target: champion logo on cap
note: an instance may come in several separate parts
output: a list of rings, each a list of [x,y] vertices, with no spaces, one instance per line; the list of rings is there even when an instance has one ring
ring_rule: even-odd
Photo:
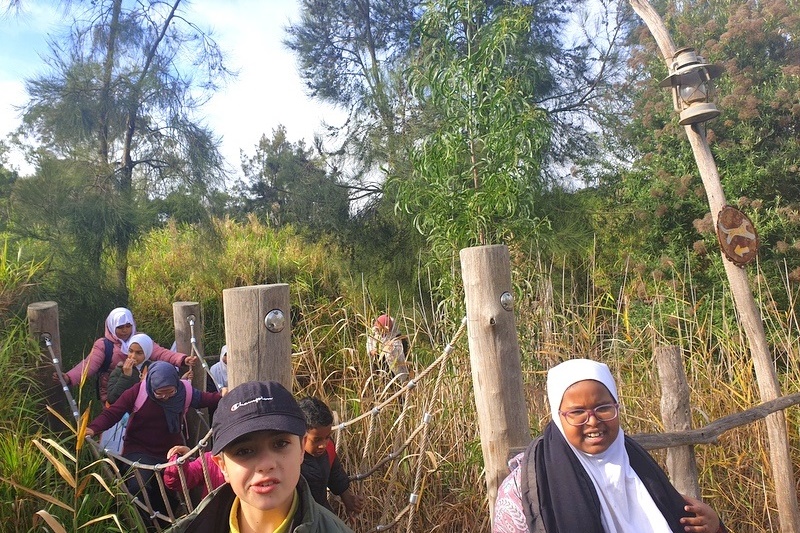
[[[260,396],[245,402],[238,402],[234,404],[230,407],[231,412],[238,410],[239,408],[250,404],[255,403],[262,401],[272,401],[274,397],[264,397]]]

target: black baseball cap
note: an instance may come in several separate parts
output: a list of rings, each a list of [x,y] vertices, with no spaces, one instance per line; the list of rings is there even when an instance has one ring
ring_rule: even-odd
[[[273,381],[251,381],[239,385],[230,390],[220,401],[213,419],[213,439],[212,454],[217,455],[230,443],[242,436],[256,431],[269,430],[290,433],[302,437],[306,432],[306,422],[304,414],[290,392],[280,383]]]

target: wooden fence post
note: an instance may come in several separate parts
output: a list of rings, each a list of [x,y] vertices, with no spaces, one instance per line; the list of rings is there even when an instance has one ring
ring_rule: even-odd
[[[256,380],[270,380],[277,381],[292,391],[293,379],[293,371],[291,361],[291,321],[288,284],[271,284],[233,288],[223,290],[223,301],[226,343],[228,347],[228,387],[232,388],[241,383]]]
[[[723,256],[723,263],[741,324],[748,340],[762,403],[781,397],[780,384],[774,367],[760,313],[749,285],[747,273]],[[800,529],[800,512],[785,415],[781,410],[768,416],[765,421],[769,440],[769,452],[780,524],[780,530],[784,533],[797,533]],[[716,229],[720,211],[727,205],[716,165],[702,125],[686,124],[684,129],[692,149],[708,200],[714,226]],[[675,54],[675,46],[662,19],[647,0],[629,0],[632,7],[645,23],[653,36],[668,67]]]
[[[666,432],[692,430],[690,397],[688,384],[679,346],[660,346],[655,349],[655,355],[661,387],[661,414]],[[679,492],[700,499],[700,491],[694,445],[667,448],[666,464],[672,483]]]
[[[494,245],[462,249],[460,254],[465,297],[470,359],[478,420],[480,429],[490,515],[493,519],[497,489],[508,473],[508,456],[510,448],[526,446],[531,440],[527,408],[523,388],[520,354],[513,309],[513,289],[511,284],[509,250],[505,245]]]
[[[45,405],[49,405],[63,415],[68,421],[73,419],[72,409],[62,388],[61,384],[53,381],[52,376],[55,369],[52,364],[50,353],[45,344],[43,337],[48,336],[55,357],[61,362],[60,332],[59,328],[58,305],[55,301],[44,301],[30,304],[27,309],[27,318],[29,326],[29,334],[40,346],[44,347],[35,369],[36,380],[42,388],[44,399],[41,409],[42,414],[47,413],[48,428],[58,431],[65,429],[63,424],[54,416],[46,411]]]
[[[192,341],[194,341],[200,354],[204,354],[202,341],[204,332],[200,306],[198,302],[173,302],[173,316],[175,333],[176,351],[193,356]],[[187,415],[187,428],[190,441],[195,444],[206,434],[209,428],[209,418],[207,413],[201,417],[195,409],[190,409]],[[206,391],[206,375],[199,362],[193,367],[192,386],[201,391]]]

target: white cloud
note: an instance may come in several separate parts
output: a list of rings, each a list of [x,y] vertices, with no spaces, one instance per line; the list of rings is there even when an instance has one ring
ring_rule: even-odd
[[[294,56],[281,43],[285,36],[284,27],[299,17],[296,3],[277,0],[248,0],[226,3],[204,0],[192,3],[192,11],[200,16],[216,34],[217,40],[228,53],[230,68],[239,72],[238,79],[215,95],[204,110],[210,123],[224,136],[225,154],[230,163],[238,167],[240,148],[250,155],[262,134],[269,135],[280,123],[286,127],[289,139],[295,141],[303,139],[310,145],[314,134],[321,131],[320,123],[324,119],[334,124],[344,119],[344,114],[328,106],[312,101],[305,95],[303,85],[298,75]]]

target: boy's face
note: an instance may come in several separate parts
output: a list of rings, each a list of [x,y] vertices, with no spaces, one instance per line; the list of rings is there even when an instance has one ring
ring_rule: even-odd
[[[300,437],[289,433],[270,431],[257,431],[246,435],[232,442],[219,454],[213,457],[214,462],[219,466],[225,478],[241,501],[243,513],[275,511],[275,517],[281,519],[288,514],[299,478],[303,459],[303,451]]]
[[[303,439],[303,448],[305,452],[316,457],[319,457],[326,453],[327,444],[330,439],[331,432],[331,426],[322,426],[324,427],[311,428],[307,429],[307,432]]]

